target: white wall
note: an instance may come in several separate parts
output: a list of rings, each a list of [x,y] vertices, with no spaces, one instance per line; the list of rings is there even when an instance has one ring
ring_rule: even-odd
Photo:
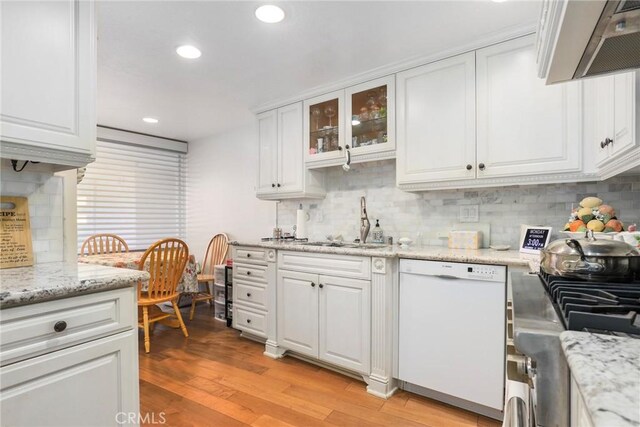
[[[228,234],[231,240],[255,241],[262,237],[270,236],[275,225],[275,202],[259,201],[255,195],[255,187],[258,163],[257,129],[254,125],[199,140],[189,141],[187,159],[187,242],[191,251],[199,261],[203,257],[209,240],[215,233],[224,232]]]

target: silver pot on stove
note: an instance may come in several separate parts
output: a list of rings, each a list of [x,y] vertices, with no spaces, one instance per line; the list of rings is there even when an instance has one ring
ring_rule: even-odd
[[[541,268],[545,273],[560,276],[577,278],[592,281],[611,281],[622,282],[640,279],[640,252],[632,246],[624,242],[610,239],[596,239],[592,233],[588,233],[583,239],[560,239],[552,242],[541,251]]]

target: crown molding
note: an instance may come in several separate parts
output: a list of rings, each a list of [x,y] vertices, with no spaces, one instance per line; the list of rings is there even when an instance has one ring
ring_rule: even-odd
[[[256,114],[294,103],[330,92],[342,89],[371,80],[386,76],[454,56],[483,48],[495,44],[535,33],[537,24],[530,24],[522,26],[516,26],[478,38],[471,42],[457,47],[441,51],[435,54],[425,56],[423,55],[392,63],[342,79],[330,84],[316,86],[298,94],[292,97],[282,98],[250,108],[251,113]]]

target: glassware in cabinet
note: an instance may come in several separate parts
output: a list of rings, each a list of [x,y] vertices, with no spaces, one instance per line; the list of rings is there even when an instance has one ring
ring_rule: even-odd
[[[305,154],[307,162],[311,162],[335,159],[341,157],[341,151],[343,147],[344,129],[344,120],[343,122],[344,110],[343,101],[344,99],[343,92],[339,91],[321,96],[305,101],[305,134],[306,150]]]
[[[347,128],[347,143],[354,153],[363,152],[391,151],[395,149],[395,83],[394,76],[388,76],[346,89],[346,108],[350,119]]]

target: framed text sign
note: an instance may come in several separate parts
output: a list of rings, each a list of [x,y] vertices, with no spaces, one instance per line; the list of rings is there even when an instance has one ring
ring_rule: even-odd
[[[1,196],[0,201],[0,268],[7,268],[27,266],[33,266],[33,258],[32,243],[28,205],[28,199],[25,197],[15,197]]]
[[[533,226],[523,225],[521,229],[520,252],[537,254],[548,244],[551,236],[552,227]]]

